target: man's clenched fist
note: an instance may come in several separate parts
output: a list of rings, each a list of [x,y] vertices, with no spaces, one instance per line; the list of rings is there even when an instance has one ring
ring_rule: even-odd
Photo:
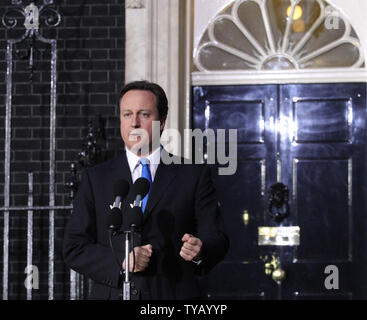
[[[190,234],[185,234],[181,239],[183,243],[180,253],[180,256],[187,261],[192,261],[194,258],[198,256],[201,250],[202,245],[202,241],[198,238],[197,238]]]
[[[147,267],[149,263],[151,255],[152,255],[152,246],[151,244],[147,244],[147,245],[134,248],[135,258],[135,265],[134,272],[138,272],[144,271]],[[134,261],[133,258],[133,254],[134,253],[130,252],[129,260],[129,264],[130,266],[128,271],[133,272],[132,270]],[[123,270],[125,270],[126,266],[125,259],[123,262]]]

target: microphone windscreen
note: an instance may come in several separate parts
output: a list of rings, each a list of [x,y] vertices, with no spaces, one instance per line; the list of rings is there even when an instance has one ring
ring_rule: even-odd
[[[121,199],[124,199],[128,193],[129,189],[129,184],[126,180],[120,179],[122,180],[115,180],[114,182],[113,189],[113,193],[115,199],[118,195]]]
[[[115,229],[119,229],[121,227],[122,223],[122,215],[121,210],[116,207],[115,207],[107,214],[107,218],[106,225],[107,223],[107,228]]]
[[[133,189],[134,193],[135,196],[139,194],[143,199],[149,191],[150,186],[150,182],[145,178],[141,177],[142,178],[138,178],[133,185]]]
[[[143,222],[143,214],[141,208],[137,206],[136,206],[132,208],[129,208],[128,212],[125,217],[126,217],[126,222],[128,227],[134,226],[136,228],[140,228]]]

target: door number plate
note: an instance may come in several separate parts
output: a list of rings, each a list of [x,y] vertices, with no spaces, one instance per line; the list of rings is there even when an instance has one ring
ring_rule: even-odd
[[[299,246],[300,242],[300,226],[280,227],[270,227],[262,226],[258,228],[258,246],[267,246],[271,245],[278,246]]]

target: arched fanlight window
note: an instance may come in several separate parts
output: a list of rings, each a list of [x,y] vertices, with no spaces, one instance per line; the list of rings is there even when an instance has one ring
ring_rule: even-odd
[[[364,68],[364,56],[361,44],[356,33],[344,15],[324,0],[236,0],[230,4],[211,20],[194,53],[194,64],[198,71],[255,70],[280,70],[334,68]]]

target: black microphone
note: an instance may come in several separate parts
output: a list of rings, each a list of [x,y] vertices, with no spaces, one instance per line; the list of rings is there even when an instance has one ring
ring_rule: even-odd
[[[114,181],[113,189],[114,195],[114,199],[115,199],[110,212],[108,213],[107,220],[107,226],[109,229],[116,230],[120,228],[122,224],[122,220],[121,205],[122,201],[126,196],[128,194],[129,188],[129,183],[125,180],[120,179],[122,180],[118,180]]]
[[[136,229],[140,227],[142,223],[143,219],[143,215],[141,207],[142,207],[142,199],[146,196],[149,191],[150,187],[150,182],[145,178],[141,177],[136,180],[132,187],[133,189],[133,193],[135,196],[135,200],[131,207],[131,208],[126,216],[127,227],[130,228]]]
[[[141,207],[142,205],[142,199],[146,196],[149,191],[150,187],[150,183],[146,178],[140,177],[142,178],[138,178],[133,185],[133,193],[134,193],[136,197],[133,205],[136,206]]]
[[[126,180],[120,179],[122,180],[115,180],[113,185],[114,199],[113,208],[117,208],[121,209],[121,204],[123,199],[125,198],[129,191],[129,184]]]

